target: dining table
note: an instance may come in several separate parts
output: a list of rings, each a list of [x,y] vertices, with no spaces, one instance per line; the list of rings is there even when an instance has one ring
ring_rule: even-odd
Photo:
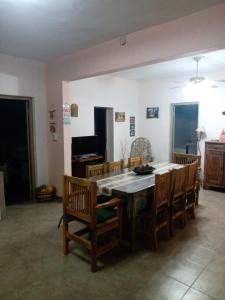
[[[166,162],[164,163],[151,163],[151,165],[155,170],[151,174],[147,174],[139,175],[134,172],[133,168],[126,168],[119,171],[106,173],[100,176],[95,176],[90,179],[96,181],[97,185],[98,194],[101,195],[123,198],[124,202],[124,218],[123,227],[126,228],[126,236],[125,240],[127,240],[131,251],[134,251],[136,246],[136,218],[139,210],[147,206],[151,200],[151,191],[154,190],[155,180],[155,174],[162,174],[172,169],[181,167],[181,165],[173,163]]]

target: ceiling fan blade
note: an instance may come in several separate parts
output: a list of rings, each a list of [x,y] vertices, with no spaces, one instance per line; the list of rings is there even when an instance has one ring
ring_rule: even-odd
[[[183,80],[173,80],[174,83],[183,84],[187,82]]]
[[[225,83],[225,79],[220,79],[222,80],[214,80],[212,81],[223,83]]]
[[[172,89],[176,89],[181,88],[187,86],[184,84],[182,85],[176,86],[169,88]]]

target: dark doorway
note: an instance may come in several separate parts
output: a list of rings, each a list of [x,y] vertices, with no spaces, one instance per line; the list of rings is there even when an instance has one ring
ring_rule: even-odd
[[[106,126],[106,108],[96,107],[94,107],[94,117],[95,133],[98,137],[98,152],[101,156],[102,154],[105,162],[106,159],[106,135],[107,131]]]
[[[27,201],[30,199],[31,179],[30,164],[29,129],[29,116],[28,112],[29,108],[29,100],[24,100],[4,99],[0,98],[0,137],[1,141],[0,146],[0,169],[4,174],[5,196],[7,205]]]
[[[174,104],[173,107],[173,152],[184,153],[197,154],[197,135],[196,130],[198,127],[198,104]]]

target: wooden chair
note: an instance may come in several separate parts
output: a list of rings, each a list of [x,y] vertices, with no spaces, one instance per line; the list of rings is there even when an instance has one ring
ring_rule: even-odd
[[[67,255],[69,251],[69,242],[73,240],[85,247],[91,252],[91,271],[97,271],[97,266],[96,262],[98,257],[118,246],[121,241],[122,207],[122,200],[118,198],[114,198],[103,204],[97,204],[96,189],[96,182],[84,179],[74,177],[64,176],[64,186],[63,209],[63,230],[64,250],[64,254]],[[77,221],[83,223],[85,227],[75,232],[71,232],[68,224],[73,221]]]
[[[128,160],[128,168],[130,168],[134,166],[141,165],[143,164],[143,158],[141,157],[129,157]]]
[[[110,172],[114,172],[124,169],[124,160],[121,159],[120,161],[112,162],[108,162],[107,165],[107,171]]]
[[[106,171],[107,173],[107,164],[105,163],[101,164],[93,165],[86,165],[86,178],[88,178],[94,176],[103,175]]]
[[[198,163],[196,160],[195,162],[190,164],[187,166],[188,170],[188,174],[186,188],[186,211],[187,213],[190,212],[192,218],[195,218],[195,214],[196,196],[196,181],[198,174]]]
[[[170,216],[170,232],[173,237],[174,234],[174,223],[176,219],[180,219],[183,228],[185,226],[186,222],[186,193],[187,171],[187,166],[185,166],[180,168],[174,169],[170,172],[172,172],[172,190],[171,195]]]
[[[199,155],[188,154],[182,153],[173,153],[173,162],[179,164],[184,164],[182,165],[190,164],[196,161],[198,161],[198,167],[202,166],[201,165],[201,156]]]
[[[173,153],[173,161],[174,163],[186,165],[194,163],[196,160],[198,163],[198,174],[196,178],[195,190],[196,196],[196,205],[198,205],[199,194],[201,183],[200,179],[201,163],[201,156],[199,155],[188,154],[182,153]]]
[[[156,251],[158,248],[158,238],[157,236],[159,231],[164,228],[166,229],[169,237],[170,235],[170,201],[172,182],[171,172],[167,172],[163,174],[155,174],[155,183],[153,200],[151,208],[149,212],[144,212],[141,217],[143,220],[144,230],[145,234],[151,238],[153,242],[153,246]]]

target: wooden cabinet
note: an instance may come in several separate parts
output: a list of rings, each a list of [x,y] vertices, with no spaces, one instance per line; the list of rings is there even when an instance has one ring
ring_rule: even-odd
[[[225,143],[213,142],[206,142],[205,145],[205,157],[204,178],[204,188],[206,189],[212,187],[225,188]]]

